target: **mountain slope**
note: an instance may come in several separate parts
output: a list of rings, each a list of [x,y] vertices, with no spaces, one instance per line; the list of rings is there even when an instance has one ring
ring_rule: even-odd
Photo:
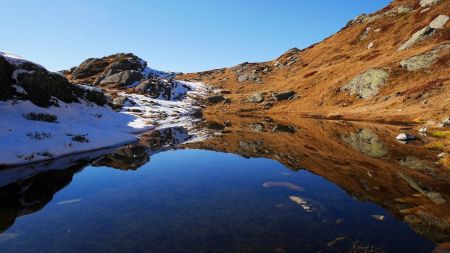
[[[350,22],[341,31],[319,43],[302,50],[292,49],[273,61],[260,63],[244,63],[234,67],[181,75],[176,79],[201,81],[222,90],[227,103],[209,106],[204,113],[294,113],[301,116],[330,117],[383,121],[409,121],[428,120],[439,121],[449,114],[450,94],[450,29],[448,20],[450,1],[398,0],[372,15],[362,15]],[[287,91],[291,93],[275,94]]]

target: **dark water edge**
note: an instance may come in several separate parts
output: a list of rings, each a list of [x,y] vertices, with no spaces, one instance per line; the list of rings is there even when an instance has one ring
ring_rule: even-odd
[[[0,170],[0,230],[0,252],[246,252],[350,252],[354,245],[361,247],[372,247],[379,252],[430,252],[446,237],[418,233],[417,227],[403,221],[392,208],[390,199],[381,202],[363,194],[336,179],[289,163],[301,159],[308,160],[300,150],[289,148],[299,155],[286,154],[270,144],[261,144],[270,151],[258,150],[259,146],[243,137],[239,137],[236,151],[224,150],[220,152],[207,150],[208,144],[220,149],[232,146],[203,142],[180,146],[190,136],[179,129],[163,130],[145,141],[145,145],[131,145],[108,154],[91,155],[77,161],[69,160],[37,165],[32,168],[16,168],[12,171]],[[276,136],[280,142],[285,137],[294,138],[298,133],[295,127],[278,126]],[[221,143],[230,142],[236,133],[222,132]],[[386,192],[411,195],[399,182],[397,190],[390,189]],[[347,176],[344,181],[359,181],[360,177]],[[307,203],[302,205],[295,202],[296,198]],[[351,165],[339,165],[344,170]],[[273,158],[244,158],[253,156]],[[406,202],[402,208],[411,207]],[[380,154],[378,149],[371,154]],[[290,162],[283,161],[285,156]]]

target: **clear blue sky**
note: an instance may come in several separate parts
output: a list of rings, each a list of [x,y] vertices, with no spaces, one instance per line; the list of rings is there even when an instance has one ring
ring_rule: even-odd
[[[1,11],[0,18],[0,30],[2,34],[0,41],[0,50],[14,53],[41,64],[52,71],[70,68],[90,57],[99,57],[119,52],[132,52],[147,61],[152,68],[185,72],[197,71],[234,65],[246,61],[264,61],[273,59],[292,47],[304,48],[329,36],[337,31],[358,14],[373,12],[387,5],[389,0],[224,0],[162,0],[158,1],[118,0],[0,0]]]

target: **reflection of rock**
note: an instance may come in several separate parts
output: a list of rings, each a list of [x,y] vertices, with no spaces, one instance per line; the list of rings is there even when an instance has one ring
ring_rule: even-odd
[[[359,151],[372,157],[381,157],[389,153],[383,142],[379,139],[378,135],[369,129],[361,129],[354,133],[350,133],[341,137],[344,141],[351,145],[354,148]]]
[[[92,166],[106,166],[116,168],[123,170],[135,170],[145,164],[150,160],[150,156],[146,153],[146,148],[142,146],[130,145],[119,150],[104,156],[101,159],[94,162]]]
[[[400,160],[399,164],[403,166],[407,167],[411,169],[423,171],[432,170],[434,169],[432,165],[431,165],[427,162],[411,156],[407,156],[406,158]]]
[[[429,189],[421,183],[415,180],[411,177],[399,172],[396,174],[410,185],[409,186],[418,192],[422,194],[428,198],[434,203],[438,205],[447,203],[446,202],[446,201],[442,196],[440,193],[431,191],[431,189]]]
[[[4,231],[14,223],[17,217],[33,213],[43,208],[46,204],[52,200],[54,194],[70,183],[74,174],[85,166],[88,162],[84,161],[65,169],[45,171],[24,180],[15,181],[1,187],[0,190],[0,232]],[[20,168],[15,168],[11,170],[20,170]]]
[[[441,170],[436,162],[436,153],[421,145],[420,141],[411,145],[403,145],[393,138],[402,129],[398,126],[376,124],[360,122],[350,122],[308,119],[300,119],[294,120],[291,116],[269,118],[233,117],[229,116],[225,118],[231,125],[226,130],[206,141],[185,145],[189,148],[197,148],[234,153],[247,157],[262,157],[276,160],[295,171],[304,168],[336,184],[353,197],[365,201],[376,203],[397,217],[401,219],[409,215],[416,215],[419,210],[424,217],[417,226],[412,226],[415,231],[420,232],[420,228],[426,228],[426,232],[421,233],[427,238],[436,242],[448,241],[450,237],[450,229],[441,229],[450,219],[449,203],[450,195],[450,180],[446,170]],[[412,155],[419,158],[426,164],[433,165],[434,169],[412,169],[404,164],[412,165],[406,158]],[[287,135],[279,132],[271,131],[278,124],[289,124],[296,128],[297,132]],[[224,118],[207,115],[208,120],[224,121]],[[398,172],[408,177],[408,181],[399,179]],[[314,203],[302,198],[310,204]],[[317,203],[312,206],[321,206]]]

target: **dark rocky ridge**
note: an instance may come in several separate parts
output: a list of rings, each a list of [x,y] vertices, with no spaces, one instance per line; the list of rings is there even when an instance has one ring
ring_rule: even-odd
[[[78,103],[82,100],[86,100],[102,106],[108,102],[108,98],[101,92],[91,89],[85,89],[84,87],[72,84],[65,77],[59,73],[51,72],[41,66],[31,62],[23,60],[15,61],[12,63],[2,55],[0,55],[0,100],[6,101],[11,99],[28,100],[37,105],[43,107],[48,107],[52,105],[58,105],[58,100],[68,103]]]

